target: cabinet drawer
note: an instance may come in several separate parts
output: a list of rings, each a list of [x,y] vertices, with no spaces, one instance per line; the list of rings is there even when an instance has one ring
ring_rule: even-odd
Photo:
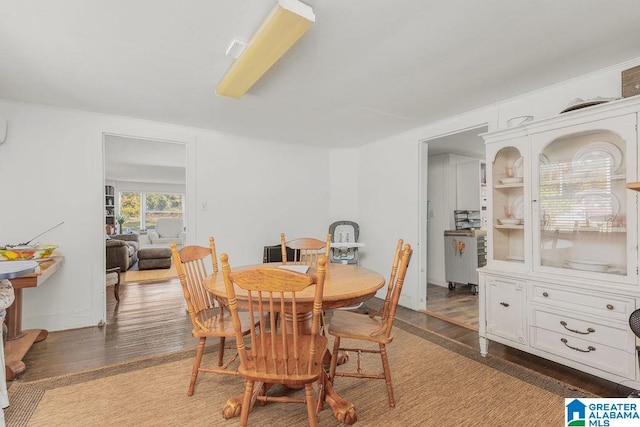
[[[595,317],[602,317],[610,319],[615,319],[626,322],[636,306],[633,299],[594,293],[568,287],[559,288],[539,283],[533,283],[531,301],[538,303],[552,306],[563,307],[578,311],[583,311]]]
[[[628,378],[635,378],[635,365],[637,361],[636,355],[617,348],[613,348],[605,345],[576,337],[558,333],[537,327],[532,327],[530,333],[531,346],[536,348],[579,363],[604,371],[619,375]]]
[[[584,316],[579,313],[566,312],[533,305],[532,310],[532,320],[531,325],[540,328],[566,336],[568,338],[576,338],[589,341],[593,343],[600,344],[626,351],[632,353],[635,349],[635,339],[626,323],[607,322],[602,320],[597,320],[588,316]]]

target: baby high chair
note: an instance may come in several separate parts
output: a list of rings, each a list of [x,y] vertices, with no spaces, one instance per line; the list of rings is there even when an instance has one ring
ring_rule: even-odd
[[[362,244],[358,244],[359,232],[359,226],[356,222],[345,220],[333,222],[328,229],[331,236],[331,243],[330,262],[335,263],[359,265],[358,248]],[[341,308],[338,310],[353,310],[360,309],[367,314],[369,312],[366,306],[363,302],[355,306]]]
[[[330,262],[334,263],[351,264],[359,264],[358,251],[358,245],[354,244],[358,242],[359,234],[359,226],[356,222],[345,220],[333,222],[329,228],[329,232],[331,235],[332,246],[330,256]],[[344,242],[344,246],[337,245]]]

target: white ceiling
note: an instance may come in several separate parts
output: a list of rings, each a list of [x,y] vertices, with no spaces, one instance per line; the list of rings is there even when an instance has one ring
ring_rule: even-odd
[[[481,159],[486,158],[486,153],[484,139],[479,135],[488,131],[488,127],[484,126],[479,128],[470,129],[439,137],[428,141],[428,156],[432,156],[444,154],[454,154]]]
[[[105,179],[119,181],[170,184],[186,185],[186,148],[184,144],[133,138],[111,135],[106,135],[104,147],[105,151],[104,161],[105,169]]]
[[[316,23],[290,51],[240,100],[217,97],[214,88],[232,61],[224,52],[233,38],[249,39],[276,0],[32,0],[26,1],[0,0],[0,98],[25,101],[213,129],[287,142],[335,147],[355,146],[635,58],[640,57],[640,1],[634,0],[439,0],[307,0],[316,14]]]

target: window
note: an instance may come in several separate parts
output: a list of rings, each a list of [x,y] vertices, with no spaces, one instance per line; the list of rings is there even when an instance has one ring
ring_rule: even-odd
[[[541,160],[540,165],[540,189],[542,224],[543,229],[549,229],[561,231],[571,231],[593,229],[603,232],[611,231],[613,223],[619,210],[619,201],[612,192],[612,163],[610,159],[593,158],[581,163],[570,161],[550,162]]]
[[[125,220],[122,226],[123,230],[129,230],[135,232],[154,229],[158,218],[184,218],[184,211],[183,194],[171,193],[141,192],[119,192],[119,216],[123,216]]]

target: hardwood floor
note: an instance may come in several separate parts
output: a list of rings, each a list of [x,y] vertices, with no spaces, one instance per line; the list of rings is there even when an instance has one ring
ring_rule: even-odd
[[[439,318],[476,331],[478,330],[478,321],[479,317],[478,308],[478,295],[472,294],[471,287],[458,285],[452,291],[447,288],[431,284],[428,284],[427,291],[427,309],[425,313],[431,316]]]
[[[88,370],[128,360],[187,349],[196,349],[197,340],[191,337],[191,328],[179,281],[174,280],[166,282],[122,285],[120,291],[120,303],[116,305],[112,288],[107,289],[107,325],[65,331],[51,332],[45,341],[34,344],[24,359],[27,369],[21,377],[26,380],[33,380]],[[602,396],[613,397],[626,396],[630,390],[624,387],[495,343],[490,344],[490,357],[499,357],[524,366]],[[436,317],[399,307],[396,318],[457,341],[479,351],[478,335],[476,331]],[[381,300],[374,298],[366,303],[369,308],[376,309],[381,306]]]

